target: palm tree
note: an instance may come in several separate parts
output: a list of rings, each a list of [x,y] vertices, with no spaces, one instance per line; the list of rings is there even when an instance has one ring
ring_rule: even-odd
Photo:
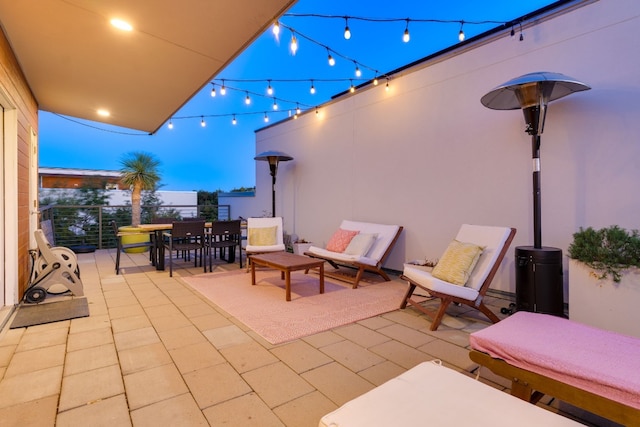
[[[134,228],[140,225],[141,213],[141,194],[142,190],[150,190],[156,187],[161,178],[158,170],[160,163],[152,154],[144,152],[129,152],[121,160],[121,182],[125,185],[130,187],[132,191],[131,199],[132,207],[132,219],[131,224]]]

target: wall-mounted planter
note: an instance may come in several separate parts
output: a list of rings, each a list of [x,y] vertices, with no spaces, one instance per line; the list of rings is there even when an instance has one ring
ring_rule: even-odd
[[[621,281],[617,283],[610,279],[596,279],[593,269],[578,261],[569,258],[569,318],[578,322],[632,336],[640,338],[640,269],[631,268],[623,273]]]

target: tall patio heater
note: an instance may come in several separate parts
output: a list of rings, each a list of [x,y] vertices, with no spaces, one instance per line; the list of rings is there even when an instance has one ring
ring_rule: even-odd
[[[540,136],[543,132],[548,103],[573,93],[591,89],[587,85],[577,80],[559,73],[547,72],[534,72],[513,79],[495,88],[481,98],[481,103],[490,109],[503,110],[522,109],[526,125],[525,132],[531,135],[533,166],[533,216],[534,246],[515,247],[516,271],[516,310],[539,312],[560,316],[564,315],[563,299],[562,260],[562,249],[542,246],[541,229],[540,149]]]
[[[270,174],[272,178],[272,217],[276,217],[275,202],[275,187],[278,165],[280,161],[290,161],[294,158],[280,151],[267,151],[257,155],[254,159],[255,160],[265,161],[269,162]]]

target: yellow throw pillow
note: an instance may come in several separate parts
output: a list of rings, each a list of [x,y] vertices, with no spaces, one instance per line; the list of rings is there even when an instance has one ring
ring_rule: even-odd
[[[447,249],[432,271],[432,276],[447,282],[459,285],[465,285],[469,278],[484,248],[472,243],[466,243],[453,240],[449,245]]]
[[[252,228],[248,230],[248,245],[255,246],[271,246],[277,244],[276,234],[278,226],[273,226],[271,227]]]

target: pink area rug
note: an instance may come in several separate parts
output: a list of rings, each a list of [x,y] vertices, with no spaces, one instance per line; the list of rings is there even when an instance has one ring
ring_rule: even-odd
[[[340,283],[325,276],[325,294],[319,294],[319,279],[317,274],[304,274],[304,272],[292,272],[291,285],[292,298],[290,302],[285,301],[284,280],[280,280],[280,273],[272,270],[256,271],[256,286],[251,286],[251,274],[241,271],[198,275],[182,279],[211,301],[249,327],[272,344],[282,343],[398,309],[408,285],[399,282],[361,283],[357,289],[352,289],[348,283]]]

